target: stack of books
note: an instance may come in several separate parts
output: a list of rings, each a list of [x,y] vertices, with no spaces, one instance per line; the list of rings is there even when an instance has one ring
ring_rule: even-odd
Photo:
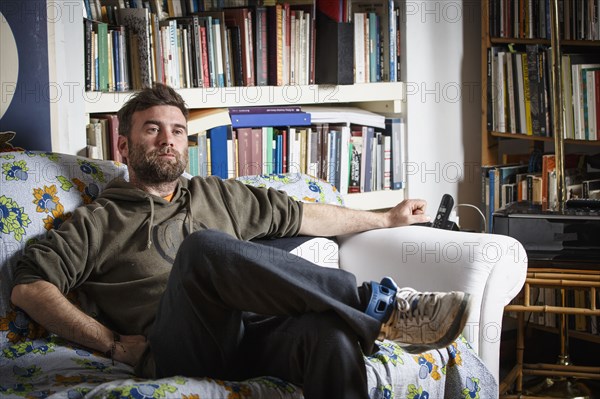
[[[275,106],[271,107],[246,107],[229,109],[231,125],[217,127],[197,132],[191,131],[189,173],[203,176],[216,175],[225,178],[259,174],[304,173],[328,181],[336,186],[342,194],[373,191],[403,189],[405,184],[404,172],[405,130],[404,121],[400,118],[389,118],[355,108],[345,108],[340,112],[335,112],[336,108],[322,107]]]

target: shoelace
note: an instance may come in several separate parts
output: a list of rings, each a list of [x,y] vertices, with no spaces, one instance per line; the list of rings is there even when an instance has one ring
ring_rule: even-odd
[[[410,289],[400,289],[397,296],[398,319],[394,322],[399,323],[401,319],[407,321],[415,318],[417,323],[420,323],[422,319],[427,318],[429,319],[434,314],[437,307],[435,302],[435,293],[420,292]],[[407,293],[404,295],[401,293]]]

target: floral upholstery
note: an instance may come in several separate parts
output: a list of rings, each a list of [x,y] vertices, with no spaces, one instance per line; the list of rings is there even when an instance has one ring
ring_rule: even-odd
[[[175,377],[158,380],[140,380],[135,378],[131,367],[111,361],[100,354],[75,346],[48,333],[10,304],[11,276],[18,257],[26,246],[44,236],[49,229],[56,228],[68,218],[76,207],[94,200],[109,181],[118,176],[127,177],[127,168],[121,164],[62,154],[23,151],[0,153],[0,377],[0,396],[10,398],[42,398],[50,396],[58,398],[100,397],[105,398],[179,398],[183,399],[218,398],[302,398],[302,390],[296,386],[268,376],[242,382],[219,381],[207,378],[191,378]],[[413,399],[431,397],[472,398],[497,396],[497,386],[493,377],[462,338],[448,348],[417,355],[407,353],[394,343],[382,342],[376,354],[365,357],[371,398],[405,397]],[[286,190],[293,197],[303,201],[342,204],[342,198],[331,185],[304,175],[247,176],[239,178],[243,183]]]

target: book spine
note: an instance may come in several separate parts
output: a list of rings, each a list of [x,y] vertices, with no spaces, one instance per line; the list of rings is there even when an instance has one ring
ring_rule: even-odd
[[[93,64],[92,37],[92,21],[88,19],[84,19],[85,50],[85,90],[89,91],[93,90],[92,84]],[[89,0],[88,1],[87,6],[88,10],[88,14],[91,14],[91,9],[89,9]]]
[[[221,36],[221,24],[219,19],[213,19],[213,23],[212,25],[213,29],[214,45],[214,53],[216,64],[216,77],[217,87],[225,87],[224,68],[224,60],[222,55],[223,43],[223,39]]]
[[[99,91],[109,91],[109,85],[108,56],[109,58],[108,49],[107,24],[103,23],[97,23],[98,32],[97,30],[98,46],[99,80]]]
[[[211,83],[210,74],[210,62],[208,52],[208,39],[205,25],[200,27],[201,36],[202,56],[201,54],[202,59],[203,73],[202,71],[203,83],[203,87],[210,87]]]
[[[253,107],[233,107],[229,108],[229,112],[231,115],[238,114],[256,114],[279,113],[291,113],[302,112],[301,107],[297,106],[257,106]]]
[[[194,72],[193,83],[194,87],[203,87],[202,68],[202,56],[201,35],[199,21],[195,15],[192,20],[192,24],[194,42],[193,51],[193,64]]]
[[[254,56],[255,54],[255,64],[256,86],[266,86],[268,83],[268,59],[267,26],[267,10],[263,7],[255,7],[255,22],[254,26],[255,34],[255,43],[256,41]]]
[[[532,136],[533,132],[532,116],[531,109],[531,90],[527,57],[525,53],[522,58],[523,66],[523,83],[524,89],[525,109],[525,113],[526,127],[527,129],[525,133]]]

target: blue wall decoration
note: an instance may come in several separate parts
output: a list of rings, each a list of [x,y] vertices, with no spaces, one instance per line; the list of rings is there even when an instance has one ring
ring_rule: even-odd
[[[11,144],[31,150],[51,151],[51,132],[50,107],[52,94],[50,89],[48,59],[48,16],[46,0],[0,0],[0,22],[2,26],[2,38],[0,38],[0,57],[4,71],[0,71],[0,91],[3,114],[0,114],[0,131],[12,130],[18,134]],[[16,55],[13,47],[12,43],[16,43]],[[17,70],[19,74],[8,72]]]

